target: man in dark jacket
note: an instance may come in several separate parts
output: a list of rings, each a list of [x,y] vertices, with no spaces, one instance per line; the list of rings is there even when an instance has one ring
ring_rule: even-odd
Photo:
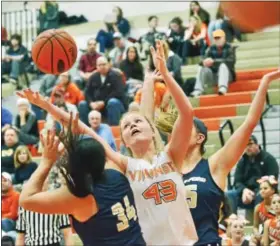
[[[79,111],[81,120],[88,125],[88,114],[91,110],[95,110],[100,111],[104,115],[105,113],[109,125],[118,125],[122,114],[125,112],[125,94],[124,85],[121,74],[114,70],[110,69],[108,61],[105,57],[99,57],[97,60],[97,72],[91,75],[88,82],[86,87],[85,92],[86,101],[82,101],[79,105]]]
[[[250,139],[245,153],[237,165],[235,174],[234,189],[227,192],[226,193],[231,205],[233,214],[237,212],[237,207],[248,208],[252,208],[262,200],[259,194],[259,185],[257,182],[257,180],[264,176],[268,176],[273,175],[278,180],[279,171],[279,167],[277,162],[275,158],[270,154],[261,149],[255,136],[253,134]]]
[[[218,91],[220,95],[224,95],[228,89],[228,85],[230,82],[235,80],[235,62],[236,64],[235,48],[228,43],[227,44],[224,31],[220,29],[213,32],[214,44],[207,49],[205,56],[203,60],[200,64],[196,78],[196,82],[194,90],[191,95],[195,97],[199,96],[204,92],[204,83],[213,84],[218,82]]]

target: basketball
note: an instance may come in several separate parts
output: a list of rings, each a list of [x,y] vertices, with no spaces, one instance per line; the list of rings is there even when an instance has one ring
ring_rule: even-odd
[[[76,44],[74,40],[66,31],[53,29],[43,32],[37,37],[32,46],[32,58],[34,62],[41,71],[45,73],[57,75],[68,70],[72,67],[76,60],[77,56],[77,48]]]
[[[269,2],[263,1],[259,2],[253,1],[255,2],[229,1],[221,1],[221,5],[225,13],[233,22],[235,24],[243,31],[251,32],[259,30],[275,25],[280,24],[280,2],[277,1],[273,2]]]

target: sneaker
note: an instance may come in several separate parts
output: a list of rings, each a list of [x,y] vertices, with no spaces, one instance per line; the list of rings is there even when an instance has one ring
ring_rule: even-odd
[[[223,86],[219,88],[218,94],[221,95],[225,95],[227,92],[227,88]]]
[[[194,90],[190,95],[191,97],[195,97],[196,98],[202,95],[202,91],[198,90]]]

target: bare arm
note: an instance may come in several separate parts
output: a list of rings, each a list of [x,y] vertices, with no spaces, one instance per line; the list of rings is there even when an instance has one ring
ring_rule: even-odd
[[[25,245],[25,233],[17,233],[17,235],[15,245],[17,246],[21,246]]]
[[[269,245],[269,232],[268,232],[270,220],[267,220],[264,225],[264,231],[262,239],[263,245]]]
[[[259,219],[259,215],[258,213],[260,205],[257,205],[254,210],[254,229],[253,227],[254,231],[254,234],[257,235],[259,234],[259,226],[260,222]]]
[[[22,93],[18,92],[17,95],[21,97],[26,98],[28,99],[30,103],[34,104],[43,109],[53,116],[53,118],[60,122],[65,126],[67,127],[70,121],[71,117],[70,113],[68,113],[60,109],[54,105],[44,99],[40,94],[36,92],[36,93],[32,92],[29,88]],[[79,120],[78,123],[78,129],[79,133],[86,134],[90,135],[92,137],[98,141],[102,144],[105,150],[107,158],[109,159],[121,168],[124,172],[126,171],[127,163],[127,158],[119,153],[115,152],[105,140],[99,136],[90,128],[85,124]]]
[[[188,148],[192,130],[193,124],[193,110],[190,102],[178,84],[170,74],[167,69],[164,57],[163,47],[161,42],[157,41],[158,56],[157,54],[159,65],[158,64],[159,70],[166,84],[178,110],[178,117],[173,128],[169,144],[166,146],[166,150],[169,155],[172,159],[177,168],[180,170]]]
[[[272,72],[264,76],[261,81],[260,85],[251,105],[251,106],[244,122],[235,132],[229,139],[226,143],[225,146],[209,158],[209,161],[212,174],[216,175],[218,178],[218,180],[225,180],[226,177],[235,164],[237,163],[244,151],[248,143],[250,137],[260,118],[263,111],[265,105],[266,95],[270,82],[280,77],[280,70]]]
[[[73,246],[74,244],[73,240],[71,227],[67,227],[69,228],[65,228],[61,231],[63,231],[63,234],[65,242],[65,246]]]

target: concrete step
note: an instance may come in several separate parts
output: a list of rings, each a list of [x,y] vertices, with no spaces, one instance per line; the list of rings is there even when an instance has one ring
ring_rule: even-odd
[[[280,38],[279,29],[275,31],[263,32],[248,34],[244,34],[244,38],[245,37],[247,41],[258,40],[264,40],[271,39]]]
[[[260,49],[246,50],[242,51],[238,51],[238,48],[236,53],[237,59],[238,60],[245,60],[254,58],[258,58],[275,57],[279,57],[280,52],[280,48],[279,46],[277,47],[272,47]]]
[[[263,41],[265,40],[255,40],[242,42],[236,43],[234,44],[239,47],[238,50],[251,50],[258,49],[256,50],[267,48],[275,47],[279,47],[279,42],[280,38],[278,35],[278,37],[270,39]]]
[[[280,63],[280,57],[278,56],[269,58],[271,57],[243,60],[238,60],[236,63],[236,70],[247,70],[260,69],[267,68],[278,67]],[[190,65],[186,66],[183,66],[182,69],[182,75],[184,78],[195,77],[197,72],[198,65]]]

